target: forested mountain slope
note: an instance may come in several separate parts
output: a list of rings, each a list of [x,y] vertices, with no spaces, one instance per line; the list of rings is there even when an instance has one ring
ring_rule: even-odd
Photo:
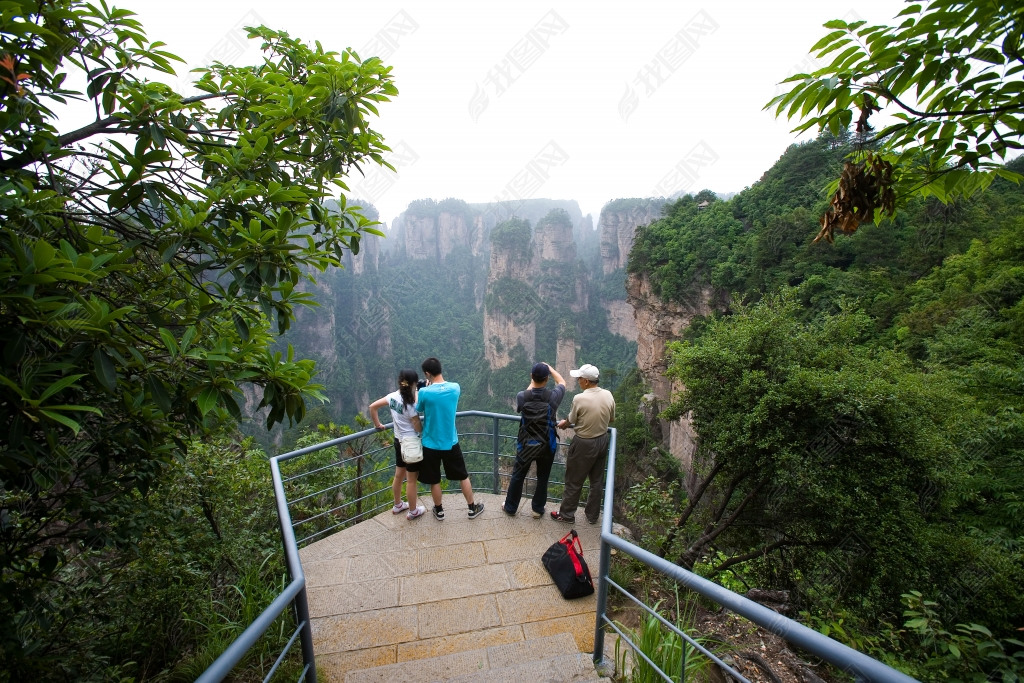
[[[703,206],[692,196],[668,206],[665,217],[638,232],[629,264],[631,282],[643,283],[664,302],[689,311],[705,308],[669,345],[664,366],[675,393],[663,397],[664,418],[685,418],[695,433],[683,487],[662,481],[658,495],[676,499],[669,512],[643,521],[647,543],[671,559],[737,585],[789,589],[807,618],[879,654],[897,647],[919,654],[924,642],[969,643],[973,665],[1014,645],[1004,640],[1022,627],[1024,450],[1024,247],[1024,190],[998,179],[986,192],[947,206],[932,200],[914,200],[890,223],[865,226],[831,244],[813,241],[826,201],[822,190],[847,151],[840,140],[824,137],[790,148],[759,182],[728,201]],[[983,630],[956,631],[959,622],[983,624],[995,633],[994,640]],[[922,618],[898,632],[906,608]]]

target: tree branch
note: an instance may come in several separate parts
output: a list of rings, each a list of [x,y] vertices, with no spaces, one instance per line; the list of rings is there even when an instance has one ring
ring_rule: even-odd
[[[124,119],[115,115],[95,121],[79,129],[57,137],[57,148],[63,148],[97,134],[106,133],[123,132],[115,124],[122,123]],[[0,173],[19,169],[44,159],[45,155],[25,150],[21,153],[0,161]],[[225,96],[227,93],[220,92],[204,94],[182,99],[180,104],[185,105]]]
[[[760,548],[745,554],[731,557],[724,561],[713,569],[713,573],[718,573],[734,565],[739,564],[766,554],[780,547],[798,545],[797,541],[786,539],[779,539]]]
[[[687,506],[670,531],[658,552],[658,556],[664,558],[676,536],[688,520],[710,484],[722,468],[722,463],[716,463],[707,477],[695,493],[690,499]]]
[[[922,118],[945,118],[945,117],[1004,113],[1008,111],[1019,111],[1022,107],[1018,104],[1004,106],[987,109],[934,112],[924,112],[916,110],[904,103],[893,93],[889,89],[877,84],[873,85],[868,84],[865,89],[874,93],[882,95],[890,100],[909,113]]]
[[[716,520],[708,525],[703,535],[689,547],[680,559],[679,565],[690,569],[701,551],[711,542],[727,529],[728,529],[749,503],[756,495],[763,485],[763,481],[752,488],[728,517],[723,521]],[[718,516],[719,520],[735,488],[735,487],[731,487]]]

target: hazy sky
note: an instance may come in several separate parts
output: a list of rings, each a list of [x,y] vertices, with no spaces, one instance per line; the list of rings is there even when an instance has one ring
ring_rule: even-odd
[[[827,32],[821,25],[834,17],[888,24],[904,4],[896,0],[805,0],[769,3],[753,0],[606,3],[522,0],[502,2],[251,0],[115,0],[111,3],[137,12],[151,39],[162,40],[189,65],[178,70],[185,84],[189,68],[213,62],[255,63],[259,45],[245,40],[241,26],[260,23],[336,51],[353,46],[363,58],[376,54],[391,66],[400,96],[382,106],[374,127],[385,135],[398,174],[377,170],[350,180],[351,195],[371,200],[388,223],[414,199],[455,197],[475,202],[534,197],[576,200],[596,221],[603,204],[620,197],[668,196],[680,190],[734,192],[754,183],[796,138],[789,132],[794,125],[761,109],[780,89],[777,83],[791,74],[815,68],[807,50]]]

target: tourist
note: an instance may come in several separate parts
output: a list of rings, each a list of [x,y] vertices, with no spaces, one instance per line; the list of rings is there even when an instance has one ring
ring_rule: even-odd
[[[566,391],[565,381],[557,371],[546,363],[536,363],[531,370],[529,387],[516,395],[516,411],[522,416],[516,442],[516,456],[503,509],[508,515],[516,515],[521,498],[524,483],[532,463],[536,463],[536,482],[531,505],[533,519],[541,518],[545,511],[548,483],[558,441],[556,427],[556,413]],[[555,380],[555,388],[548,390],[547,386],[549,376]]]
[[[378,410],[386,405],[391,411],[394,431],[394,444],[396,468],[392,488],[394,503],[392,514],[398,514],[408,509],[407,519],[412,520],[424,515],[425,508],[417,502],[417,473],[422,462],[406,463],[402,456],[401,439],[418,438],[423,426],[416,411],[418,376],[415,370],[404,369],[399,372],[398,381],[399,389],[371,403],[368,410],[369,415],[376,428],[380,430],[385,429],[378,416]],[[407,502],[401,500],[401,485],[405,480]]]
[[[604,490],[604,473],[610,436],[608,429],[615,416],[615,401],[610,391],[599,387],[599,369],[586,363],[577,370],[571,370],[570,375],[576,379],[582,391],[574,397],[568,418],[561,421],[557,427],[564,429],[574,425],[575,433],[567,454],[564,491],[560,509],[550,513],[553,519],[571,524],[575,522],[575,516],[584,481],[589,480],[589,495],[584,509],[587,520],[590,524],[596,524],[599,518]]]
[[[482,514],[484,506],[483,502],[475,502],[467,468],[458,440],[455,420],[461,388],[459,384],[444,380],[440,360],[432,356],[422,362],[421,367],[426,378],[426,386],[419,390],[416,409],[423,417],[422,443],[423,447],[423,460],[418,469],[420,481],[429,485],[434,506],[433,515],[439,521],[443,521],[445,516],[442,503],[441,468],[443,464],[445,477],[450,481],[458,481],[468,506],[468,515],[471,520]]]

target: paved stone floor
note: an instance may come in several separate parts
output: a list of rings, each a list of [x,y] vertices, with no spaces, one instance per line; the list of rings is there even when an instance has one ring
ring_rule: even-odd
[[[459,657],[466,658],[470,651],[537,642],[537,647],[564,649],[567,656],[593,652],[596,596],[570,601],[562,599],[540,561],[545,550],[569,531],[569,525],[546,518],[532,519],[529,499],[523,501],[516,517],[502,512],[503,495],[475,494],[485,505],[485,513],[473,520],[467,518],[467,504],[460,494],[444,494],[445,521],[434,520],[427,497],[427,513],[417,520],[407,521],[405,514],[393,515],[389,510],[300,550],[306,578],[318,670],[325,681],[343,681],[349,672],[403,662],[441,657],[455,668],[446,669],[449,676],[458,670]],[[575,526],[593,575],[598,571],[599,527],[588,525],[580,509]]]

